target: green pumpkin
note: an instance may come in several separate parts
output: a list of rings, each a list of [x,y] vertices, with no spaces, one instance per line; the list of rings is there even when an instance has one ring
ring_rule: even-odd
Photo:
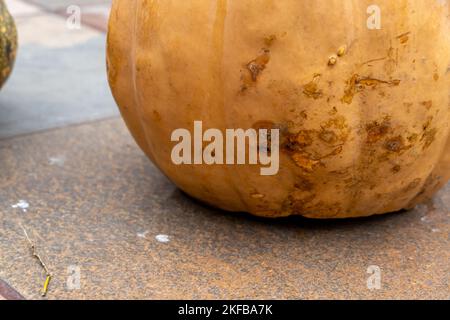
[[[0,89],[7,79],[10,74],[12,70],[16,54],[17,44],[17,34],[15,25],[14,21],[7,8],[3,0],[0,0]]]

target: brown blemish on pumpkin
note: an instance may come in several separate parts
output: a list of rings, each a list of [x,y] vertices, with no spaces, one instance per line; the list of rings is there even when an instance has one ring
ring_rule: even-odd
[[[424,142],[423,149],[426,149],[431,146],[431,145],[434,141],[437,133],[437,129],[435,128],[431,129],[428,129],[424,132],[422,136],[421,141]]]
[[[272,34],[272,35],[265,37],[264,40],[265,45],[268,47],[272,46],[272,45],[277,39],[276,35]]]
[[[427,131],[430,127],[432,123],[433,119],[433,118],[431,115],[424,124],[423,127],[423,131]]]
[[[376,121],[366,125],[366,129],[367,135],[366,142],[370,144],[373,144],[377,142],[389,133],[391,126],[390,122],[387,120],[382,120],[384,121],[380,123]]]
[[[344,117],[335,117],[321,124],[321,130],[302,130],[297,132],[294,127],[290,132],[289,128],[282,136],[282,151],[289,155],[296,165],[308,173],[313,171],[319,166],[324,166],[321,160],[331,157],[336,156],[343,152],[343,146],[348,138],[350,131]],[[327,153],[324,152],[326,147],[330,151]]]
[[[310,181],[307,179],[303,177],[302,177],[298,180],[299,181],[295,183],[294,187],[299,190],[304,191],[310,191],[314,188],[314,184]]]
[[[335,107],[333,107],[329,112],[328,114],[331,116],[333,116],[337,114],[338,112],[337,108]]]
[[[390,138],[385,142],[384,146],[388,151],[397,153],[401,151],[405,148],[405,145],[403,137],[399,136],[391,138]]]
[[[306,112],[307,111],[302,110],[300,113],[300,117],[304,119],[305,121],[308,117],[308,116]]]
[[[338,141],[341,145],[346,142],[350,134],[351,130],[348,125],[347,122],[346,118],[342,116],[336,116],[321,124],[322,131],[320,132],[327,131],[332,131],[336,134],[337,138],[336,144]]]
[[[424,124],[423,127],[423,132],[420,141],[424,143],[423,148],[424,150],[430,146],[434,141],[437,133],[437,129],[435,128],[431,128],[433,117],[430,116]]]
[[[401,167],[400,165],[396,165],[392,168],[392,172],[396,174],[397,173],[401,171]]]
[[[416,178],[403,189],[404,192],[407,193],[408,193],[414,190],[418,187],[419,187],[422,181],[422,179],[418,178]]]
[[[297,133],[292,133],[287,135],[283,144],[283,150],[287,152],[288,153],[293,153],[301,151],[306,147],[312,145],[313,141],[311,134],[313,133],[312,131],[304,130],[301,131]]]
[[[153,113],[153,117],[155,121],[159,121],[161,120],[161,116],[160,113],[155,110],[153,110],[152,115]]]
[[[347,82],[347,85],[345,90],[344,95],[342,99],[342,102],[349,104],[351,104],[356,93],[356,86],[358,78],[358,75],[354,74]]]
[[[433,76],[433,79],[436,81],[438,81],[440,77],[439,76],[436,72]]]
[[[408,42],[409,38],[409,36],[411,32],[407,32],[402,34],[398,36],[397,37],[397,38],[400,42],[402,44],[406,44]]]
[[[341,100],[342,102],[347,104],[351,104],[355,95],[366,87],[370,87],[374,88],[380,85],[386,85],[391,87],[399,85],[401,81],[396,79],[387,81],[368,77],[361,77],[355,73],[347,82],[347,85],[344,92],[344,95]]]
[[[411,144],[415,143],[416,142],[417,142],[419,135],[415,133],[407,137],[408,142]]]
[[[430,110],[432,108],[433,104],[433,102],[431,101],[425,101],[421,103],[424,107],[426,107],[427,110]]]
[[[320,80],[321,76],[320,74],[315,74],[312,81],[307,84],[303,87],[303,92],[306,96],[310,98],[317,99],[322,98],[323,94],[322,90],[319,89],[318,84]]]
[[[250,72],[253,82],[256,82],[260,74],[266,67],[270,60],[270,50],[266,49],[264,49],[264,53],[259,56],[258,57],[247,64],[247,68]]]
[[[310,207],[310,203],[314,200],[316,196],[313,194],[299,198],[298,198],[294,195],[292,194],[291,193],[283,204],[283,211],[285,211],[289,212],[293,214],[301,215]]]

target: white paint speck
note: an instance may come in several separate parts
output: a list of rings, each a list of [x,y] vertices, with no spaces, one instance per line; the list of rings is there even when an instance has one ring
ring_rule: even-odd
[[[424,222],[428,222],[428,217],[426,216],[422,217],[421,216],[421,221]]]
[[[139,238],[144,238],[145,240],[147,233],[148,235],[149,231],[145,231],[143,232],[138,232],[137,235]]]
[[[54,157],[50,157],[48,160],[48,161],[50,165],[54,165],[62,167],[64,164],[66,160],[66,157],[64,156],[56,156]]]
[[[430,230],[434,233],[436,233],[440,232],[440,229],[436,228],[432,228],[434,229]]]
[[[22,209],[23,212],[27,212],[27,210],[29,207],[29,203],[27,201],[23,200],[19,200],[19,202],[13,205],[12,204],[12,208],[18,208]]]
[[[164,243],[168,243],[170,240],[168,235],[162,234],[158,234],[160,235],[155,236],[155,239],[159,242]]]

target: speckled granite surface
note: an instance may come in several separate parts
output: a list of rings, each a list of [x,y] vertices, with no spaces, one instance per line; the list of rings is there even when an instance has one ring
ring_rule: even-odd
[[[28,42],[21,49],[22,56],[10,81],[0,94],[0,153],[0,299],[24,296],[28,299],[131,299],[206,298],[217,299],[252,298],[275,299],[349,298],[390,299],[449,299],[450,247],[450,184],[430,203],[411,211],[364,219],[337,221],[317,221],[295,218],[274,221],[259,219],[243,214],[228,213],[204,206],[181,193],[156,169],[137,147],[120,118],[109,94],[103,71],[102,44],[104,37],[98,30],[105,30],[105,14],[110,1],[63,0],[7,0],[18,21],[19,31]],[[91,27],[69,37],[64,36],[64,8],[69,4],[79,4],[87,14],[83,18]],[[53,56],[54,66],[64,66],[68,60],[90,59],[90,67],[78,72],[72,68],[68,77],[55,76],[62,70],[45,68],[44,62],[32,63],[33,57]],[[24,227],[53,276],[47,297],[40,297],[46,274],[32,255],[23,229]],[[27,38],[35,25],[45,26],[46,31]],[[34,75],[36,86],[27,85],[26,74]],[[42,71],[54,76],[37,82]],[[69,88],[78,82],[77,90],[61,91],[56,88]],[[83,95],[83,86],[96,83]],[[369,290],[367,282],[373,286],[380,288]],[[52,47],[64,44],[64,49]],[[381,274],[369,274],[368,269]],[[54,41],[59,33],[61,41]]]
[[[360,220],[336,221],[314,221],[298,218],[275,221],[258,219],[241,214],[232,214],[205,207],[184,195],[156,170],[134,144],[121,120],[113,119],[0,141],[0,275],[27,298],[40,298],[39,292],[45,276],[36,260],[31,257],[21,226],[25,227],[54,276],[48,295],[49,299],[74,298],[353,298],[449,298],[449,223],[450,189],[444,190],[431,205],[420,207],[414,211]],[[367,289],[367,268],[372,265],[381,267],[381,290]],[[73,271],[78,266],[80,273],[80,289],[73,289]],[[23,199],[29,204],[28,208],[12,207]],[[157,235],[167,235],[169,242],[163,237]]]

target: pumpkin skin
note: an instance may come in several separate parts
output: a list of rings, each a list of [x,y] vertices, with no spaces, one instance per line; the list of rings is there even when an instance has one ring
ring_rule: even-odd
[[[109,26],[107,59],[110,87],[131,133],[148,156],[174,183],[191,196],[222,209],[268,217],[299,215],[312,218],[338,218],[368,216],[408,209],[428,199],[450,179],[449,101],[450,26],[448,1],[431,0],[381,0],[376,2],[381,9],[381,29],[369,30],[367,25],[369,1],[328,0],[324,1],[274,0],[209,1],[114,0]],[[173,165],[170,152],[176,143],[169,141],[173,130],[180,128],[192,129],[194,120],[202,120],[205,128],[251,128],[263,123],[281,129],[280,171],[276,176],[260,176],[259,166]],[[267,57],[255,72],[250,66],[263,55]]]
[[[0,0],[0,89],[8,78],[12,70],[14,63],[16,55],[17,43],[17,34],[15,25],[14,21],[7,8],[3,0]]]

